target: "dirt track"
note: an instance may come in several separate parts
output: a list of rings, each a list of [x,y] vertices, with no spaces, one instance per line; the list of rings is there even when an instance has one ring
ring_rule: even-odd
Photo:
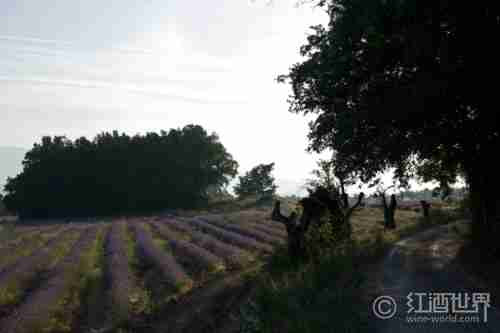
[[[408,300],[407,295],[411,292],[417,293],[444,292],[460,293],[487,292],[489,290],[482,290],[471,284],[467,276],[456,261],[457,252],[463,244],[462,236],[456,231],[467,226],[467,221],[459,221],[450,225],[440,226],[420,233],[404,240],[399,241],[391,251],[387,254],[377,272],[373,277],[373,286],[370,297],[372,301],[382,295],[392,297],[396,303],[395,315],[388,319],[379,319],[373,314],[372,307],[374,303],[370,302],[370,321],[374,326],[371,331],[384,333],[389,332],[451,332],[500,332],[500,313],[497,308],[499,300],[491,299],[491,306],[487,311],[487,323],[483,322],[483,310],[479,312],[480,323],[435,322],[415,323],[408,320]],[[386,303],[381,305],[382,312],[390,314],[391,306]],[[417,314],[424,317],[435,316],[446,316],[446,314],[434,314]],[[418,296],[409,297],[418,304]],[[422,296],[423,301],[428,299]],[[414,313],[412,317],[418,316]]]

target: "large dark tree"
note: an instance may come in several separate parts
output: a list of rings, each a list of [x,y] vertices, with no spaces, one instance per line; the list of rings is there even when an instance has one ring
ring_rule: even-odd
[[[189,125],[181,129],[173,129],[167,132],[130,136],[116,132],[100,134],[91,141],[84,138],[71,141],[64,137],[45,137],[27,153],[23,162],[24,167],[21,174],[8,180],[4,202],[9,209],[27,217],[82,216],[101,214],[114,214],[172,208],[192,208],[204,203],[207,199],[209,191],[225,186],[237,171],[237,164],[221,143],[216,134],[209,135],[201,126]]]
[[[298,113],[316,113],[317,117],[310,129],[311,150],[334,149],[348,167],[366,180],[391,167],[396,168],[396,175],[403,181],[416,172],[440,181],[444,188],[459,175],[464,175],[470,189],[475,235],[492,251],[500,254],[500,197],[498,190],[500,186],[500,159],[496,157],[500,143],[500,123],[497,108],[497,81],[500,76],[500,50],[491,38],[500,32],[500,10],[497,1],[477,3],[447,0],[424,1],[408,0],[331,0],[320,2],[327,10],[330,18],[328,26],[316,26],[301,50],[305,60],[292,66],[288,75],[279,78],[292,83],[291,111]]]

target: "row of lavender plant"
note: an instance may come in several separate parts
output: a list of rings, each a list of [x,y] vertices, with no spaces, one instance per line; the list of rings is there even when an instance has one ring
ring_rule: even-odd
[[[0,248],[0,276],[3,271],[11,269],[17,262],[23,261],[25,257],[29,256],[49,242],[52,239],[69,227],[53,226],[49,228],[41,228],[38,230],[32,229],[34,230],[27,231],[18,236],[16,239],[9,242]]]
[[[190,218],[184,220],[189,222],[190,224],[206,233],[212,234],[217,238],[227,243],[241,247],[245,249],[265,253],[271,253],[273,250],[272,246],[268,244],[257,242],[255,239],[230,231],[224,229],[210,224],[208,222],[198,218]]]
[[[20,301],[26,290],[30,286],[38,279],[41,273],[49,269],[61,256],[65,254],[78,232],[69,228],[61,228],[53,237],[49,239],[45,245],[30,255],[19,260],[4,268],[0,273],[0,307],[9,307],[15,305]]]
[[[191,242],[207,250],[224,259],[227,265],[234,267],[242,267],[255,260],[255,257],[248,252],[230,244],[225,242],[222,242],[216,238],[210,235],[197,230],[186,222],[166,218],[168,219],[162,219],[161,222],[178,231],[188,236]]]
[[[109,276],[111,287],[110,297],[111,301],[110,307],[111,307],[112,322],[117,325],[129,318],[131,311],[130,296],[135,288],[133,278],[133,274],[130,267],[127,252],[126,239],[126,223],[123,221],[114,221],[106,243],[107,261],[106,265],[109,270]]]
[[[179,293],[184,293],[190,290],[193,286],[193,281],[185,272],[182,267],[178,264],[172,254],[162,250],[162,249],[155,244],[150,232],[145,229],[141,222],[136,221],[129,223],[135,234],[137,245],[144,257],[150,260],[159,268],[167,282],[169,284]]]
[[[253,238],[260,242],[267,243],[273,245],[280,245],[284,243],[282,238],[275,237],[267,233],[257,230],[251,228],[247,226],[239,225],[234,223],[230,223],[224,222],[210,216],[205,216],[207,217],[200,218],[206,221],[213,225],[222,228],[235,232],[245,236]]]
[[[54,331],[50,327],[59,326],[59,330],[70,329],[63,323],[58,323],[53,321],[52,315],[58,310],[65,298],[65,294],[69,292],[71,285],[78,276],[78,271],[79,264],[85,254],[94,244],[98,230],[96,227],[91,227],[82,231],[77,241],[73,244],[69,253],[61,260],[56,265],[50,272],[48,280],[39,288],[35,290],[25,302],[21,304],[15,313],[5,319],[1,326],[5,332],[35,332]]]
[[[250,227],[255,228],[255,229],[273,236],[279,238],[283,238],[283,239],[287,237],[287,234],[285,229],[281,229],[275,228],[269,225],[271,223],[263,222],[260,223],[256,222],[251,222],[245,224],[249,226]]]
[[[0,243],[0,249],[1,253],[5,253],[14,249],[16,249],[23,244],[32,240],[38,238],[42,235],[49,234],[61,228],[61,225],[51,225],[49,226],[42,226],[38,227],[26,226],[16,226],[11,238]]]
[[[102,302],[102,291],[98,297],[98,300],[93,300],[93,304],[89,303],[88,293],[92,283],[102,278],[100,263],[105,235],[108,228],[101,225],[94,224],[93,229],[88,229],[90,233],[86,237],[85,243],[75,244],[80,250],[79,258],[73,257],[75,260],[74,264],[69,263],[67,269],[59,274],[63,274],[66,278],[65,281],[57,283],[61,286],[65,284],[63,295],[54,306],[49,314],[47,322],[41,325],[46,332],[55,332],[74,331],[75,328],[83,329],[84,325],[91,324],[83,316],[94,310],[98,311],[98,304]],[[90,309],[87,307],[93,305],[96,309]],[[70,255],[64,258],[69,259]],[[97,326],[101,326],[100,322]]]
[[[224,271],[226,267],[223,260],[205,249],[187,241],[181,239],[177,239],[174,235],[164,224],[158,223],[153,223],[153,225],[160,236],[166,240],[176,256],[185,258],[191,262],[197,267],[199,271],[207,271],[211,273],[216,272]]]
[[[0,223],[0,236],[2,236],[2,241],[0,244],[0,249],[10,246],[14,246],[20,243],[25,239],[29,238],[41,232],[48,231],[57,227],[59,227],[54,225],[30,226],[11,224],[6,224]]]

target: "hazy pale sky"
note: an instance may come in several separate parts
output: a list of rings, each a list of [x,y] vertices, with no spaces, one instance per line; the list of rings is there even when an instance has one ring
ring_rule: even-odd
[[[310,25],[324,22],[326,15],[320,10],[309,5],[295,6],[296,0],[255,1],[245,0],[178,1],[164,0],[86,0],[2,0],[0,4],[0,87],[0,146],[29,147],[43,135],[65,135],[71,138],[82,136],[92,137],[99,132],[117,130],[132,134],[183,126],[190,123],[199,124],[219,134],[222,142],[238,161],[241,173],[258,163],[276,162],[275,177],[283,181],[282,187],[296,186],[295,182],[308,177],[317,157],[305,152],[308,119],[288,112],[287,96],[291,93],[289,86],[276,83],[276,76],[287,72],[290,65],[300,60],[298,49],[305,41]]]
[[[277,75],[286,73],[293,63],[300,61],[299,48],[305,43],[310,26],[326,22],[328,16],[320,9],[308,5],[296,6],[297,0],[215,0],[207,1],[177,0],[86,0],[1,0],[0,5],[0,125],[0,146],[29,148],[44,135],[65,135],[72,139],[81,136],[94,137],[98,132],[117,130],[132,134],[168,129],[194,123],[218,133],[224,145],[239,163],[241,173],[260,163],[276,162],[275,173],[280,193],[299,193],[319,157],[305,152],[309,118],[289,113],[287,99],[291,91],[289,86],[275,82]]]

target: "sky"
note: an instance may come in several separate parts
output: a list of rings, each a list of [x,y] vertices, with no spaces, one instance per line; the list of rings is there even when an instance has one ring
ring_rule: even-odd
[[[239,163],[241,173],[260,163],[276,162],[275,175],[283,192],[295,192],[314,167],[318,156],[304,152],[307,146],[308,119],[288,112],[287,98],[291,92],[290,86],[276,83],[277,75],[286,73],[291,65],[300,60],[299,49],[305,41],[311,25],[325,22],[326,16],[322,10],[309,5],[297,6],[290,0],[213,0],[209,1],[131,0],[47,0],[41,1],[3,0],[0,4],[0,132],[0,145],[29,148],[44,135],[65,135],[72,139],[82,136],[92,137],[102,131],[117,130],[132,134],[184,126],[193,123],[202,125],[210,132],[215,131],[228,150]]]
[[[299,49],[305,42],[311,26],[326,22],[327,16],[321,9],[308,5],[296,6],[297,0],[215,0],[207,1],[177,0],[43,0],[2,0],[0,4],[0,123],[0,146],[29,148],[44,135],[65,135],[72,139],[82,136],[92,137],[101,132],[116,130],[130,134],[142,133],[180,127],[189,124],[200,124],[210,132],[215,131],[227,149],[239,163],[241,174],[257,164],[275,162],[274,174],[281,194],[304,194],[303,186],[320,155],[306,153],[309,118],[288,112],[287,98],[291,93],[290,85],[276,83],[277,75],[287,73],[290,66],[300,60]]]

